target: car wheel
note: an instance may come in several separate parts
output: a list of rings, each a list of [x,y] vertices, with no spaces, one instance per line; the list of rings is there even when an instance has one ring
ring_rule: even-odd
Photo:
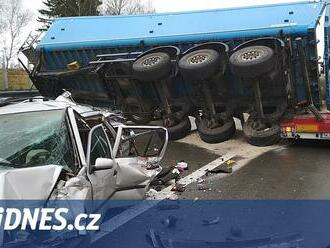
[[[252,78],[260,76],[269,72],[275,68],[275,57],[273,49],[266,46],[252,46],[250,47],[244,48],[237,51],[230,57],[230,61],[231,69],[234,74],[244,78]]]
[[[249,119],[245,122],[243,126],[243,130],[244,136],[247,142],[255,146],[259,146],[260,147],[273,145],[279,142],[280,138],[280,127],[278,123],[274,122],[273,122],[269,124],[265,124],[263,123],[259,120],[258,119],[249,117]]]
[[[183,77],[190,80],[203,80],[208,79],[216,75],[220,70],[221,64],[221,60],[220,55],[217,51],[210,49],[201,49],[203,50],[198,50],[187,54],[180,59],[179,64],[179,69]]]
[[[222,126],[214,128],[209,128],[207,124],[207,120],[203,119],[196,121],[197,127],[198,132],[200,137],[204,142],[212,144],[216,143],[220,143],[228,140],[233,137],[236,131],[235,121],[231,118],[231,119],[227,120]]]
[[[166,53],[158,52],[160,53],[156,53],[148,54],[140,58],[133,63],[133,73],[136,78],[140,81],[145,82],[156,81],[160,80],[165,79],[170,76],[172,66],[170,56]]]

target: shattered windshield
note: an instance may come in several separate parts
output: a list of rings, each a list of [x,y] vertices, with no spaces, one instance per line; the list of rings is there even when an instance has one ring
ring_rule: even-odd
[[[66,123],[66,119],[65,110],[57,110],[53,111],[32,112],[6,115],[0,116],[0,169],[9,168],[23,168],[47,165],[60,165],[72,172],[74,169],[74,161],[72,149],[70,142],[69,135]]]

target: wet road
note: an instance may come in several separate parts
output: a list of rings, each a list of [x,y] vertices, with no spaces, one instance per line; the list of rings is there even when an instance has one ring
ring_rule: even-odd
[[[289,199],[330,199],[330,142],[319,142],[309,141],[284,146],[265,153],[255,158],[238,171],[224,178],[211,177],[207,178],[207,182],[208,190],[199,190],[196,184],[192,184],[188,186],[186,191],[179,196],[183,199]],[[192,170],[198,167],[206,164],[215,159],[217,155],[197,147],[178,143],[172,143],[169,149],[167,161],[179,159],[183,159],[189,162]]]

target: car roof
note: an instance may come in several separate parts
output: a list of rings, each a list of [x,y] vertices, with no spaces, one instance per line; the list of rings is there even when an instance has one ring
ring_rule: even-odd
[[[96,110],[89,106],[79,105],[67,98],[61,96],[54,100],[49,100],[42,98],[33,98],[16,103],[11,104],[1,107],[0,108],[0,115],[14,114],[32,112],[48,111],[59,110],[65,110],[70,107],[74,109],[77,113],[84,117],[85,116],[89,116],[98,115],[102,112]]]

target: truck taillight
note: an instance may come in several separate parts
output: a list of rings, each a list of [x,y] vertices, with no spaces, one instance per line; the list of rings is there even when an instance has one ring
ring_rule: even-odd
[[[286,127],[285,130],[285,132],[289,133],[292,132],[292,128],[290,127]]]

